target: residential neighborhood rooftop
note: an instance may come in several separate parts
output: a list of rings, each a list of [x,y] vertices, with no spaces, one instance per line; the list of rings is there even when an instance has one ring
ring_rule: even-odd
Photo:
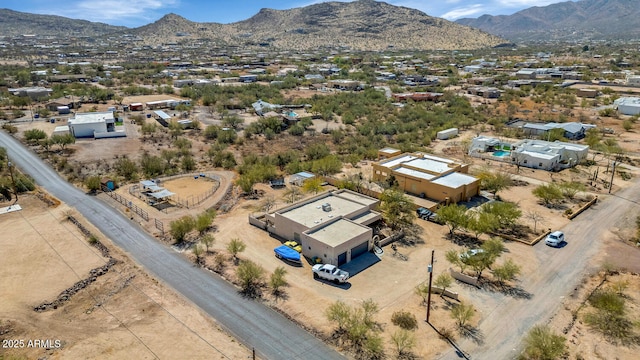
[[[342,218],[338,219],[338,220],[324,224],[316,229],[308,230],[306,234],[330,246],[335,247],[349,241],[353,238],[371,231],[369,227],[355,223],[355,222]]]
[[[113,112],[108,111],[106,112],[100,112],[80,113],[76,113],[74,118],[69,119],[69,124],[82,124],[91,123],[106,122],[110,120],[113,121],[114,119]]]

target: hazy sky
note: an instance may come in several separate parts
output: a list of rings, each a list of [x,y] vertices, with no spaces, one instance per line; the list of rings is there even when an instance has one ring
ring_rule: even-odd
[[[324,1],[316,0],[235,0],[74,0],[56,1],[46,0],[1,0],[0,7],[25,12],[56,15],[131,27],[138,27],[154,21],[169,13],[175,13],[195,22],[206,22],[229,23],[246,19],[256,14],[261,8],[286,9],[305,6]],[[564,1],[562,0],[386,0],[390,4],[418,9],[429,15],[452,20],[464,17],[478,17],[484,14],[497,15],[508,15],[532,6],[543,6]]]

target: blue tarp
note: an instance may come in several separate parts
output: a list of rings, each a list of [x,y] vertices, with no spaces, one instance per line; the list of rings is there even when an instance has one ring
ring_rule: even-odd
[[[295,250],[285,245],[281,245],[281,246],[275,248],[274,250],[276,257],[289,261],[298,262],[300,262],[300,254]]]

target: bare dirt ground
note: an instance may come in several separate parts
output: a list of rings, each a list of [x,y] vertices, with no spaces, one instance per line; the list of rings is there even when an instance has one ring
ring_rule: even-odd
[[[640,250],[625,243],[614,237],[606,240],[605,251],[593,261],[614,269],[612,274],[605,276],[605,270],[595,271],[583,279],[579,286],[570,294],[564,298],[562,307],[549,323],[550,327],[567,338],[568,351],[575,359],[609,359],[613,358],[623,360],[637,359],[637,351],[639,344],[625,344],[606,337],[585,323],[584,316],[593,310],[587,302],[589,296],[595,289],[613,289],[615,283],[624,282],[628,284],[627,288],[623,291],[627,318],[636,322],[640,319]],[[635,333],[638,334],[637,326]]]
[[[5,235],[0,237],[0,299],[0,339],[5,340],[24,340],[24,347],[15,349],[3,348],[0,354],[18,358],[77,359],[117,359],[128,358],[145,359],[168,358],[211,359],[237,359],[250,357],[251,352],[219,328],[217,324],[187,301],[148,275],[84,221],[85,226],[109,248],[111,255],[119,261],[104,275],[99,277],[56,309],[36,313],[33,308],[39,304],[52,301],[65,289],[88,276],[90,270],[104,265],[107,261],[96,248],[91,246],[76,226],[65,220],[68,209],[64,204],[51,208],[33,195],[20,196],[21,211],[0,215],[0,224]],[[29,346],[28,340],[52,340],[48,348]],[[82,216],[74,214],[82,223]]]

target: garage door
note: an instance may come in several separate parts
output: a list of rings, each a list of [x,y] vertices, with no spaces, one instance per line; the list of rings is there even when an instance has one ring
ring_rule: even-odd
[[[338,266],[340,266],[346,263],[347,259],[347,253],[345,252],[343,253],[338,255]]]
[[[351,258],[352,260],[358,256],[363,254],[367,252],[368,248],[368,241],[367,241],[351,249]]]

